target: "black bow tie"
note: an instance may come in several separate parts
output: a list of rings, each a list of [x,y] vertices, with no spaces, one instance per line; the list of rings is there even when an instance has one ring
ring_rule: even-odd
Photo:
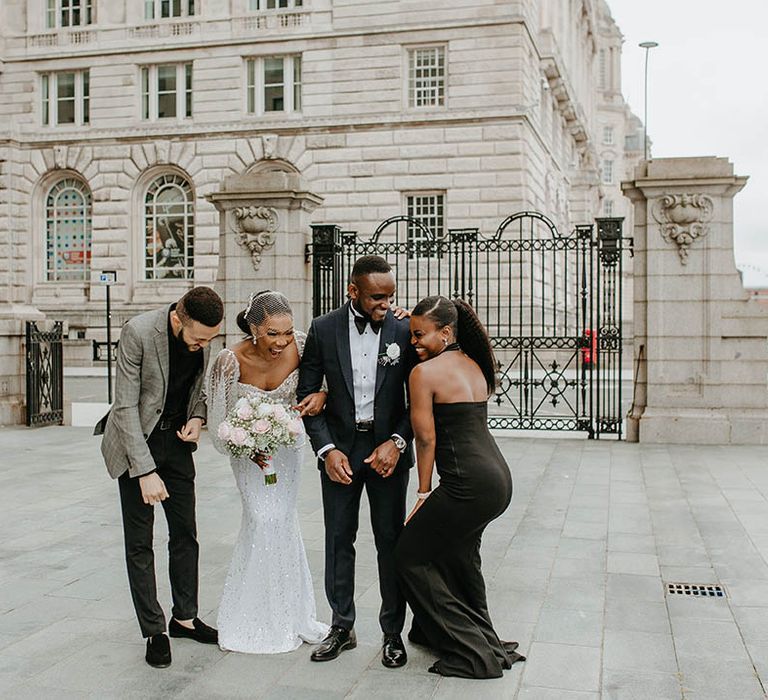
[[[363,334],[367,325],[370,323],[370,327],[374,333],[378,334],[380,329],[382,325],[382,321],[377,322],[372,320],[368,317],[354,315],[354,322],[359,334]]]

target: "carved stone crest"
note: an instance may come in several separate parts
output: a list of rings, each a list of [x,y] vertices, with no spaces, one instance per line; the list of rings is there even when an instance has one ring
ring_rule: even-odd
[[[652,212],[655,219],[660,225],[661,233],[665,241],[673,243],[677,246],[681,264],[686,265],[690,246],[697,240],[706,236],[709,230],[708,224],[712,218],[714,210],[714,203],[710,197],[700,194],[670,194],[657,198],[652,207]]]
[[[248,206],[232,209],[230,216],[230,228],[237,237],[238,244],[250,252],[254,270],[258,270],[260,265],[263,251],[274,244],[276,237],[275,233],[278,223],[277,211],[271,207],[257,206]]]

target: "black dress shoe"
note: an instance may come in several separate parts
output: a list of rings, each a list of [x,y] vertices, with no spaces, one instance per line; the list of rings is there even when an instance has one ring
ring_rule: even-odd
[[[198,618],[194,618],[193,623],[193,628],[191,629],[184,626],[172,618],[169,625],[169,633],[171,637],[178,638],[189,638],[201,643],[210,644],[218,644],[218,634],[217,630],[205,624]]]
[[[388,668],[396,668],[404,666],[407,662],[407,655],[405,647],[400,634],[385,634],[382,649],[382,664]]]
[[[332,660],[338,657],[342,651],[356,648],[356,636],[354,630],[348,630],[339,626],[332,626],[327,636],[315,650],[311,654],[311,661],[320,662]]]
[[[166,634],[160,633],[147,638],[146,653],[145,659],[148,664],[156,668],[165,668],[171,665],[171,652],[169,639]]]

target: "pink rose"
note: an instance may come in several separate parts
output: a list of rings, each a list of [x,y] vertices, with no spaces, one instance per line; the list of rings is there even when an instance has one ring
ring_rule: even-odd
[[[236,413],[239,418],[243,420],[249,420],[253,415],[253,410],[249,404],[245,403],[237,407]]]
[[[225,441],[229,439],[232,430],[232,426],[226,421],[223,421],[218,427],[217,434],[219,439]]]
[[[270,423],[265,419],[257,419],[252,425],[254,432],[261,434],[266,433],[270,430]]]
[[[300,418],[296,418],[289,423],[288,427],[288,431],[293,435],[297,435],[303,433],[303,422]]]
[[[229,437],[229,441],[234,445],[239,447],[245,445],[247,441],[248,437],[247,431],[240,427],[236,427],[231,430]]]
[[[286,419],[288,414],[286,410],[283,406],[278,404],[274,406],[273,411],[273,415],[278,421],[282,422]]]

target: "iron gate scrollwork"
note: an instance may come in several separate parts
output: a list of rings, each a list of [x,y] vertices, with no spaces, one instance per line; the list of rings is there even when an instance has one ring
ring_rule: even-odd
[[[622,329],[622,218],[597,219],[595,225],[580,225],[568,234],[561,234],[551,220],[538,212],[523,212],[507,217],[492,235],[486,237],[477,229],[450,229],[444,236],[436,237],[421,221],[401,215],[383,221],[368,240],[334,225],[313,225],[313,240],[306,250],[313,274],[313,313],[316,317],[337,307],[345,300],[347,280],[355,259],[366,254],[382,255],[392,264],[397,278],[397,304],[411,309],[422,297],[436,294],[463,298],[474,307],[487,329],[498,360],[498,388],[489,405],[489,427],[503,429],[582,431],[595,438],[605,434],[622,435],[621,375]]]
[[[63,323],[58,321],[53,323],[49,331],[40,329],[35,322],[26,322],[26,426],[39,426],[63,423]]]

